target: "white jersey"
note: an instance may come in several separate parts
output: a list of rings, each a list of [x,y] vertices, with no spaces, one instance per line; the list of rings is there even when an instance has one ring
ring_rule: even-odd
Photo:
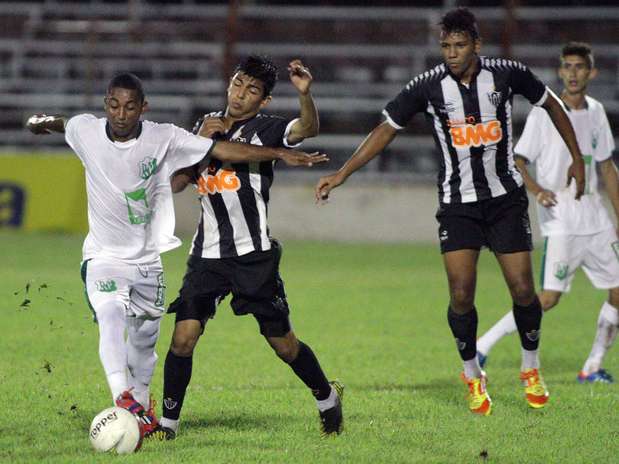
[[[614,142],[607,118],[602,104],[596,100],[586,96],[586,109],[566,111],[574,129],[579,146],[585,161],[586,189],[580,200],[575,200],[575,181],[567,188],[567,172],[572,160],[568,149],[545,110],[535,107],[528,116],[524,130],[515,148],[515,153],[536,164],[536,176],[538,184],[544,189],[553,191],[557,198],[557,205],[549,208],[537,204],[537,208],[542,236],[557,235],[589,235],[614,227],[597,189],[598,180],[596,170],[596,163],[609,159],[614,149]]]
[[[108,131],[107,120],[88,114],[73,116],[67,123],[65,129],[65,139],[85,166],[89,230],[83,246],[83,260],[97,257],[121,260],[128,263],[148,263],[158,259],[160,253],[179,246],[181,242],[173,235],[175,223],[170,177],[176,170],[193,165],[203,159],[209,152],[214,142],[210,139],[194,135],[171,124],[162,124],[146,121],[141,122],[137,138],[124,142],[113,141]]]

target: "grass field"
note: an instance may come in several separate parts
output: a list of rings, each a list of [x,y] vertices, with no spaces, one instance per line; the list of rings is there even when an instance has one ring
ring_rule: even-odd
[[[491,417],[474,417],[464,403],[465,388],[458,379],[461,366],[446,320],[446,285],[437,248],[429,245],[341,245],[329,243],[284,243],[283,270],[296,333],[315,350],[329,377],[339,377],[345,384],[345,432],[335,439],[320,440],[314,400],[285,364],[280,362],[263,341],[252,317],[235,318],[225,302],[200,343],[195,356],[193,377],[185,404],[181,433],[175,442],[146,443],[139,453],[125,457],[93,454],[88,441],[88,425],[96,413],[112,403],[97,355],[97,329],[85,304],[79,274],[81,237],[54,235],[31,235],[2,232],[0,236],[0,394],[4,406],[0,419],[0,462],[128,462],[307,463],[446,462],[551,463],[615,462],[619,453],[619,434],[616,421],[619,385],[578,385],[574,379],[589,350],[603,293],[594,291],[581,273],[577,278],[572,291],[544,321],[542,364],[552,398],[546,410],[534,411],[526,406],[518,380],[519,344],[515,336],[499,343],[487,364],[494,410]],[[489,327],[509,307],[509,299],[493,256],[485,252],[481,260],[477,302],[480,315],[480,331]],[[165,255],[168,303],[175,295],[184,272],[185,247]],[[160,358],[152,389],[159,400],[162,388],[162,366],[173,324],[173,317],[165,317],[158,349]],[[607,357],[606,368],[619,375],[617,347]]]

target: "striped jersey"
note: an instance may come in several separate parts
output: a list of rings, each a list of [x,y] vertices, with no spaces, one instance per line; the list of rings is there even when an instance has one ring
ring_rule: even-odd
[[[477,71],[468,85],[463,84],[443,63],[412,79],[393,100],[389,102],[383,112],[389,124],[398,130],[403,129],[416,113],[423,112],[433,127],[434,138],[441,154],[438,178],[439,199],[441,203],[466,203],[479,201],[500,196],[521,186],[523,182],[514,162],[511,112],[514,94],[520,94],[536,106],[543,105],[549,90],[526,66],[517,61],[480,57]]]
[[[211,159],[207,167],[201,172],[197,172],[197,187],[201,202],[201,217],[193,242],[190,254],[204,258],[225,258],[239,256],[255,251],[265,251],[271,248],[267,219],[269,191],[273,181],[274,162],[224,163],[216,159]],[[249,119],[235,122],[225,134],[217,135],[214,139],[271,147],[295,147],[286,141],[290,130],[296,119],[289,121],[277,116],[259,114]],[[223,117],[223,112],[209,113],[206,117]],[[194,133],[201,127],[203,117],[196,122]]]

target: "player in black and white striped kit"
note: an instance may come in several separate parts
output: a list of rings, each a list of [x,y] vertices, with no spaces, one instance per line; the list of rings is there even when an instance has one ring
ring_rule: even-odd
[[[477,313],[474,304],[477,261],[481,247],[488,246],[496,256],[513,299],[513,311],[521,339],[522,351],[521,379],[525,387],[525,396],[530,407],[541,408],[547,403],[548,393],[539,373],[538,347],[542,311],[535,292],[531,268],[531,234],[527,210],[528,202],[521,176],[514,165],[511,116],[513,95],[519,94],[546,110],[570,150],[573,161],[567,176],[576,180],[578,199],[584,191],[584,163],[571,125],[558,100],[527,67],[517,61],[479,57],[481,43],[474,15],[464,7],[449,11],[441,20],[440,45],[444,63],[412,79],[384,110],[386,120],[375,129],[337,173],[321,178],[316,187],[317,201],[326,199],[332,189],[340,185],[353,173],[381,152],[416,113],[424,112],[432,125],[436,142],[441,154],[441,165],[438,178],[439,200],[439,238],[450,289],[448,320],[464,365],[463,379],[469,390],[468,404],[471,412],[486,415],[491,413],[491,401],[485,388],[485,377],[476,358]]]
[[[214,317],[218,303],[228,294],[232,294],[231,305],[236,315],[252,314],[258,322],[261,333],[277,354],[310,389],[316,399],[323,434],[339,434],[342,429],[342,403],[343,387],[338,381],[329,383],[310,347],[298,340],[290,325],[288,305],[283,282],[279,275],[280,245],[270,237],[267,222],[267,208],[273,176],[273,163],[224,163],[208,160],[208,165],[198,165],[175,174],[172,181],[173,191],[180,191],[189,183],[195,184],[201,197],[202,214],[193,242],[180,296],[170,305],[169,312],[176,312],[176,323],[171,345],[165,363],[162,425],[168,439],[174,438],[178,429],[180,412],[191,375],[193,351],[208,319]],[[271,101],[271,92],[277,80],[277,68],[267,57],[249,56],[240,63],[229,82],[226,111],[208,114],[197,123],[196,128],[218,140],[271,147],[296,147],[306,138],[317,135],[319,126],[318,116],[310,91],[313,76],[300,60],[291,61],[288,68],[291,81],[299,93],[300,117],[289,121],[279,117],[259,113]]]

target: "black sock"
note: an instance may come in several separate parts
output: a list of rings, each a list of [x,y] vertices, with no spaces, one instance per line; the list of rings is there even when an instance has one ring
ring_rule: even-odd
[[[299,340],[299,351],[297,356],[289,365],[298,377],[311,389],[312,393],[317,400],[323,400],[328,398],[331,392],[331,388],[325,375],[322,370],[318,361],[310,347]]]
[[[163,407],[163,417],[174,420],[178,420],[182,407],[183,402],[187,387],[190,381],[192,372],[192,357],[182,357],[175,355],[172,351],[168,351],[164,367]]]
[[[448,322],[452,332],[456,340],[457,347],[462,360],[465,361],[472,359],[476,356],[476,340],[478,320],[477,313],[475,307],[466,314],[457,314],[449,306],[448,311]]]
[[[513,306],[513,314],[519,334],[521,342],[521,346],[528,351],[537,350],[539,345],[540,330],[542,314],[542,310],[540,302],[537,296],[529,306],[520,306],[514,303]]]

